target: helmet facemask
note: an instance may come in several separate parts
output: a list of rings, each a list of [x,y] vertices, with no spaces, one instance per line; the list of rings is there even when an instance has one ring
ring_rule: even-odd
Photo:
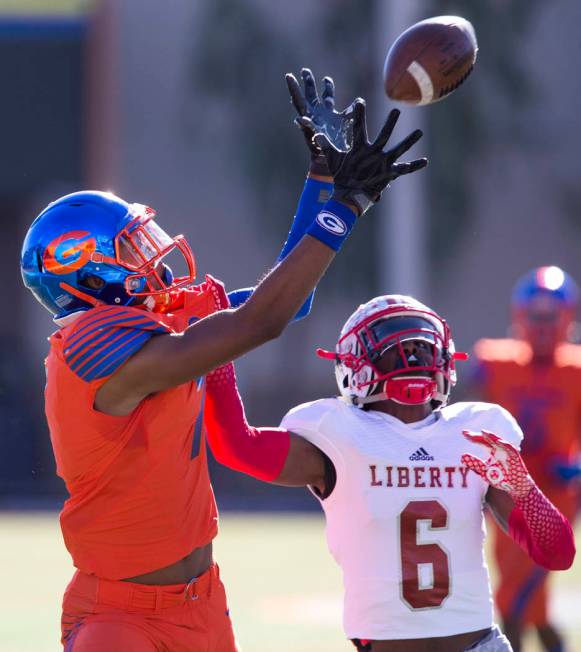
[[[115,250],[117,263],[123,267],[134,272],[125,278],[125,291],[129,296],[144,297],[143,303],[151,310],[164,311],[172,302],[172,296],[179,289],[192,285],[195,279],[196,271],[193,254],[185,238],[181,235],[171,238],[154,220],[155,210],[139,204],[132,204],[131,207],[134,218],[115,238]],[[183,276],[175,278],[171,268],[163,262],[164,258],[179,252],[186,266]]]
[[[391,400],[404,405],[418,405],[431,402],[435,407],[446,404],[451,387],[456,383],[455,359],[466,359],[465,354],[456,354],[448,326],[443,319],[418,302],[410,298],[409,302],[394,304],[393,299],[381,297],[360,308],[361,319],[356,311],[343,329],[334,354],[319,350],[319,355],[336,360],[336,377],[342,396],[351,403],[359,406],[383,400]]]

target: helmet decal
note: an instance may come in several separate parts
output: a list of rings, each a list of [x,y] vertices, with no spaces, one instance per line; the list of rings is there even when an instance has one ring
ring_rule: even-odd
[[[72,231],[60,235],[51,242],[47,246],[42,259],[43,265],[47,272],[58,274],[67,274],[82,268],[90,259],[92,254],[96,249],[96,241],[88,231]]]

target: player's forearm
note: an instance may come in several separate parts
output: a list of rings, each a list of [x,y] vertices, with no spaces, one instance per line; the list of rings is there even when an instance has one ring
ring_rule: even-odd
[[[305,183],[288,236],[279,256],[278,260],[283,260],[300,241],[315,219],[317,215],[331,196],[333,188],[333,177],[317,175],[310,172]],[[303,318],[309,314],[314,300],[315,288],[294,316],[295,321]]]
[[[529,555],[536,563],[549,570],[566,570],[572,565],[576,552],[574,539],[571,527],[568,521],[535,485],[525,497],[515,499],[515,507],[511,513],[508,522],[509,532],[511,536]]]
[[[491,452],[485,461],[470,453],[463,454],[461,458],[463,464],[479,475],[490,484],[487,501],[502,524],[510,507],[510,500],[499,500],[500,492],[506,492],[515,505],[508,516],[508,530],[513,539],[524,549],[535,562],[549,570],[564,570],[571,566],[576,552],[572,531],[567,520],[539,489],[530,475],[517,448],[494,433],[486,430],[476,433],[466,430],[462,433],[469,441],[483,446]]]
[[[280,428],[256,428],[249,425],[246,419],[242,402],[237,388],[233,364],[230,363],[208,374],[206,381],[206,396],[204,418],[209,445],[217,461],[233,469],[247,474],[264,481],[271,481],[278,477],[285,465],[289,450],[290,442],[289,432]]]

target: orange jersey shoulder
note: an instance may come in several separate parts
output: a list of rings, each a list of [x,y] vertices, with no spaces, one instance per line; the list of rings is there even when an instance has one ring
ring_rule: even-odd
[[[525,342],[520,340],[505,338],[507,339],[484,339],[478,340],[474,346],[475,357],[482,362],[515,363],[520,365],[527,364],[531,358],[531,351],[529,345]]]
[[[581,344],[563,343],[557,348],[555,359],[556,366],[561,367],[567,367],[581,371]]]

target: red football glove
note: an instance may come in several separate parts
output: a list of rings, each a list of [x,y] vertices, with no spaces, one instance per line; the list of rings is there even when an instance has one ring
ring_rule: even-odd
[[[491,432],[483,431],[479,434],[463,430],[464,436],[471,441],[485,446],[489,451],[489,457],[485,461],[471,454],[462,455],[462,463],[482,477],[493,487],[508,492],[513,499],[515,505],[508,518],[508,531],[510,535],[536,563],[550,570],[563,570],[570,567],[575,557],[575,547],[573,535],[569,522],[538,488],[529,474],[518,450],[512,445]]]
[[[464,436],[469,440],[475,443],[481,444],[488,448],[490,453],[488,459],[484,461],[478,457],[468,453],[464,454],[461,459],[462,463],[482,477],[493,487],[506,491],[515,499],[522,498],[526,496],[535,484],[529,474],[518,450],[511,444],[492,433],[484,430],[479,434],[468,431],[463,431]]]

